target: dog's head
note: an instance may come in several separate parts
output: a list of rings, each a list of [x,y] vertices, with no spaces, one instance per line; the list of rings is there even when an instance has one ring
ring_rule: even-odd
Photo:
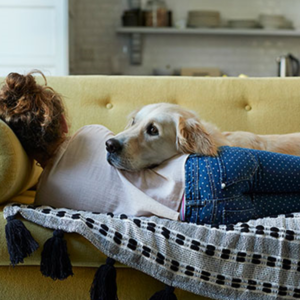
[[[203,155],[217,155],[217,147],[203,125],[194,113],[179,106],[174,104],[164,103],[158,103],[145,106],[141,109],[136,111],[131,115],[129,124],[125,130],[106,142],[106,147],[108,152],[107,157],[108,162],[117,168],[132,171],[150,168],[159,164],[177,154],[184,153],[190,154],[195,153]]]

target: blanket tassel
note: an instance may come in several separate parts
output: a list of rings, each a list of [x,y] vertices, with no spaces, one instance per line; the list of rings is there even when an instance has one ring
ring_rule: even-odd
[[[94,278],[91,288],[90,293],[90,299],[93,300],[117,300],[118,298],[117,293],[116,274],[116,270],[114,266],[115,262],[115,260],[111,258],[107,257],[106,264],[100,266],[97,271]]]
[[[175,288],[171,286],[166,285],[165,289],[158,292],[153,295],[149,300],[177,300],[177,298],[175,294],[174,295],[174,290]]]
[[[39,246],[32,236],[29,230],[25,226],[21,220],[15,218],[15,216],[8,216],[7,219],[7,223],[5,227],[5,231],[7,243],[7,246],[10,258],[11,264],[14,266],[21,262],[22,264],[25,258],[31,255]]]
[[[60,280],[66,279],[68,276],[73,275],[72,267],[69,256],[67,248],[67,241],[63,238],[64,234],[62,230],[55,230],[53,233],[53,237],[50,238],[45,242],[43,250],[41,254],[41,263],[40,270],[43,275],[51,278],[55,280],[59,279]]]

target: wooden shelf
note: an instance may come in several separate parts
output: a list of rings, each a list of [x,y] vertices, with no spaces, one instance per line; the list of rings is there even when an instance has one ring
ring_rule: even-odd
[[[219,28],[192,28],[180,29],[169,27],[162,28],[140,27],[120,27],[115,30],[119,34],[130,34],[131,44],[130,54],[131,58],[131,64],[135,64],[137,65],[141,64],[142,58],[142,36],[148,34],[183,35],[214,35],[218,36],[222,35],[227,36],[257,36],[264,36],[273,37],[275,36],[283,38],[286,37],[300,37],[300,30],[283,30],[273,29],[275,30],[267,29],[241,29]]]
[[[185,34],[192,35],[190,34],[203,35],[237,35],[242,36],[240,35],[247,36],[273,36],[300,37],[300,30],[283,30],[273,29],[275,30],[267,29],[240,29],[218,28],[189,28],[183,29],[171,28],[165,27],[167,28],[161,28],[139,27],[120,27],[115,31],[120,34],[181,34]]]

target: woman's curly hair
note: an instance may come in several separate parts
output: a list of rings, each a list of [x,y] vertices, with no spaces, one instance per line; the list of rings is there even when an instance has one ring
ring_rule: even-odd
[[[34,157],[38,154],[47,159],[51,156],[49,149],[56,143],[60,141],[63,137],[61,126],[61,118],[65,111],[61,96],[48,86],[45,76],[42,72],[35,70],[26,75],[21,75],[17,73],[10,73],[6,78],[5,82],[0,91],[0,117],[14,132],[20,141],[25,150],[30,157]],[[32,74],[38,73],[44,78],[45,84],[43,85],[38,84]]]

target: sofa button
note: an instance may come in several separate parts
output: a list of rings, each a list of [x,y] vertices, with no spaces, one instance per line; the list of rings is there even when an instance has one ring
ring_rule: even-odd
[[[253,108],[249,105],[246,105],[245,108],[246,111],[249,111]]]
[[[107,109],[112,109],[113,107],[114,106],[110,103],[107,103],[106,106]]]

